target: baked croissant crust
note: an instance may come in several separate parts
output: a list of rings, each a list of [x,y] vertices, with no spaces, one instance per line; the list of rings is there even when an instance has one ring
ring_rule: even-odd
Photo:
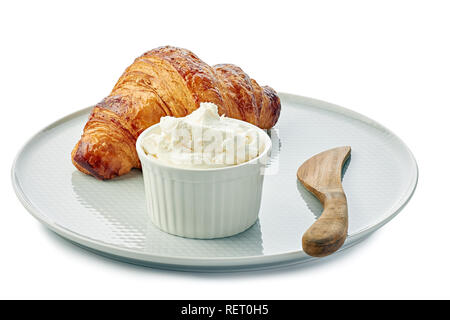
[[[94,107],[86,124],[81,138],[72,151],[72,161],[76,168],[99,179],[108,179],[128,173],[133,168],[141,168],[135,147],[137,137],[148,127],[159,122],[162,116],[184,117],[199,107],[200,102],[211,102],[217,105],[220,113],[230,117],[246,121],[264,129],[268,129],[274,126],[279,117],[281,107],[279,98],[274,90],[267,86],[260,86],[237,66],[229,64],[221,64],[211,67],[188,50],[167,46],[151,50],[136,59],[132,65],[127,68],[118,81],[109,96]]]

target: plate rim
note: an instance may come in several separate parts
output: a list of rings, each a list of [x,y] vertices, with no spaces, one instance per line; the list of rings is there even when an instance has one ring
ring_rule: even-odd
[[[128,248],[120,247],[81,235],[62,226],[53,221],[32,204],[24,192],[16,175],[16,165],[26,147],[42,134],[51,129],[91,110],[92,105],[67,115],[53,122],[34,134],[24,143],[15,156],[11,170],[12,185],[18,199],[29,213],[40,222],[57,234],[66,239],[87,248],[120,258],[131,259],[146,265],[154,263],[167,266],[192,268],[199,267],[224,268],[231,267],[244,268],[259,265],[267,265],[271,264],[282,265],[305,262],[318,259],[307,255],[301,248],[294,251],[264,255],[231,257],[189,257],[159,254],[157,255],[145,253]],[[419,173],[417,162],[408,145],[396,134],[378,122],[364,115],[350,109],[331,103],[317,99],[289,93],[279,92],[281,100],[292,99],[299,103],[315,108],[327,110],[362,122],[392,135],[402,146],[407,153],[411,161],[413,172],[407,188],[394,206],[385,212],[379,221],[348,236],[340,251],[352,246],[393,219],[408,203],[414,194],[417,186]]]

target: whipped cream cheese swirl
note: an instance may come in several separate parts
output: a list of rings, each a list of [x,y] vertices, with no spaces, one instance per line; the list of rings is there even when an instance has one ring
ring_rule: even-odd
[[[143,139],[142,146],[145,153],[163,161],[176,166],[187,167],[210,168],[237,165],[258,157],[265,147],[260,134],[265,134],[251,125],[241,121],[219,115],[217,106],[212,103],[201,103],[199,108],[186,117],[177,118],[169,116],[162,117],[160,121],[160,132],[151,133]]]

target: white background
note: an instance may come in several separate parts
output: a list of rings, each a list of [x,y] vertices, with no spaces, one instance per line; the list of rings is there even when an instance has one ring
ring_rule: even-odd
[[[449,197],[449,175],[450,43],[450,6],[448,1],[230,1],[205,1],[109,2],[78,1],[71,4],[60,2],[3,2],[0,6],[0,66],[1,142],[0,298],[144,298],[153,299],[186,298],[258,299],[371,298],[450,298],[449,253],[450,211],[446,203]],[[314,263],[269,271],[226,274],[202,274],[162,271],[115,262],[84,251],[58,238],[33,219],[17,200],[10,183],[10,168],[17,151],[28,138],[48,124],[74,111],[96,103],[108,94],[127,65],[145,51],[166,44],[189,48],[210,64],[229,62],[237,64],[261,84],[268,84],[277,90],[318,98],[358,111],[384,124],[405,141],[416,156],[420,171],[419,182],[415,195],[405,209],[392,221],[356,247]]]

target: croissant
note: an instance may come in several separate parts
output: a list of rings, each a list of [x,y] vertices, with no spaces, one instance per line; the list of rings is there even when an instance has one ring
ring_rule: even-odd
[[[188,50],[169,46],[152,49],[139,57],[124,72],[109,95],[94,107],[84,128],[81,138],[71,153],[72,161],[76,168],[99,179],[108,179],[128,173],[133,168],[141,168],[135,147],[137,137],[148,127],[159,122],[161,117],[166,116],[184,117],[199,107],[200,102],[211,102],[217,105],[220,113],[230,117],[243,120],[268,130],[277,122],[281,107],[280,100],[275,91],[267,86],[261,87],[237,66],[229,64],[221,64],[211,67]]]

